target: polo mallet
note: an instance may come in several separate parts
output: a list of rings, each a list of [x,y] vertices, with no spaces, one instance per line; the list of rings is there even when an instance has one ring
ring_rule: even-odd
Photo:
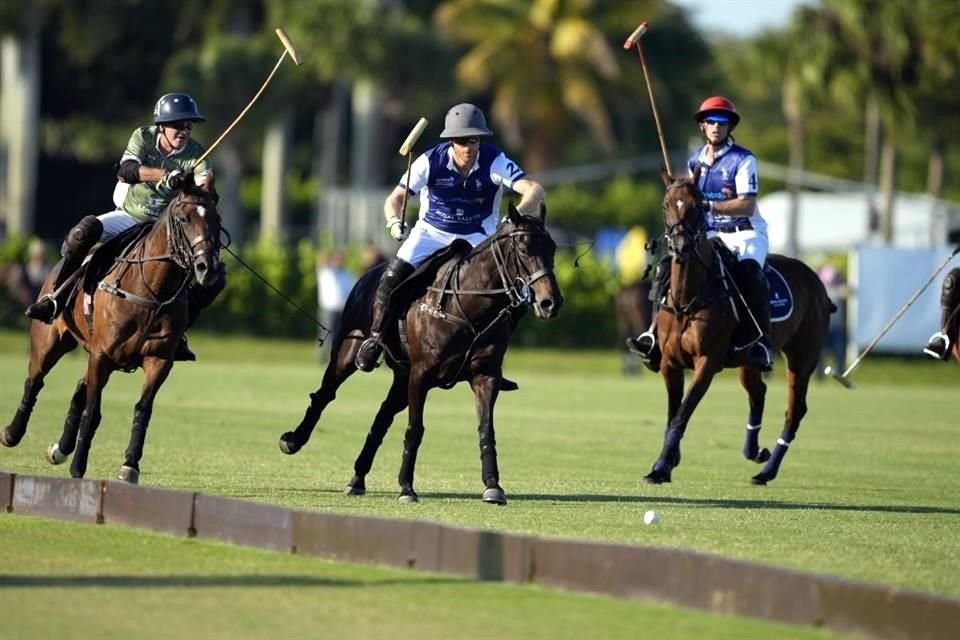
[[[851,364],[842,374],[837,373],[830,365],[824,368],[823,373],[831,377],[848,389],[855,388],[853,382],[847,377],[871,351],[893,326],[915,302],[948,264],[960,251],[960,245],[958,245],[936,270],[928,280],[910,298],[904,305],[883,328],[876,337]]]
[[[277,27],[275,31],[276,35],[280,39],[284,46],[284,50],[275,66],[261,87],[250,102],[227,128],[207,149],[195,163],[194,166],[199,165],[219,144],[230,132],[256,102],[269,84],[285,58],[288,54],[293,61],[297,66],[301,65],[302,61],[294,45],[282,28]]]
[[[404,193],[401,212],[401,233],[405,232],[405,214],[409,190],[409,183],[411,174],[412,160],[412,149],[425,129],[428,124],[428,120],[422,116],[405,139],[399,150],[399,155],[407,157],[407,169]]]
[[[623,47],[625,50],[629,50],[635,45],[638,53],[643,73],[651,104],[651,107],[656,126],[665,167],[668,173],[672,176],[673,174],[666,147],[663,133],[656,105],[651,82],[650,81],[641,44],[640,39],[648,29],[648,22],[644,21],[636,28],[624,42]]]

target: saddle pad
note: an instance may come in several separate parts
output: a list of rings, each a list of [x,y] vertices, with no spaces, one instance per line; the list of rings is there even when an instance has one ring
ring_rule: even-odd
[[[788,319],[792,314],[794,306],[792,291],[783,275],[774,267],[768,263],[766,267],[765,272],[770,288],[770,308],[771,322],[782,322]]]

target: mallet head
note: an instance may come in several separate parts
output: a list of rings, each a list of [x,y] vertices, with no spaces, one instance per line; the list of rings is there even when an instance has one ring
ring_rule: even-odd
[[[831,366],[826,366],[823,371],[824,374],[831,377],[842,385],[848,389],[854,389],[855,387],[852,381],[850,380],[842,374],[835,372]]]
[[[278,27],[275,31],[276,34],[283,44],[287,52],[296,65],[301,65],[302,61],[294,45],[283,29]]]
[[[634,46],[641,37],[645,34],[648,29],[648,22],[644,21],[635,29],[625,41],[623,45],[624,50],[628,50]]]
[[[407,156],[410,152],[425,129],[428,124],[427,118],[421,117],[409,134],[399,149],[399,154],[402,156]]]

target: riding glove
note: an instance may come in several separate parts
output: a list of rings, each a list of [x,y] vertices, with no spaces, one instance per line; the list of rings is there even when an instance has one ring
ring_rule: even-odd
[[[392,217],[387,223],[386,227],[393,238],[398,241],[402,241],[406,239],[408,235],[408,230],[404,228],[404,226],[398,217]]]

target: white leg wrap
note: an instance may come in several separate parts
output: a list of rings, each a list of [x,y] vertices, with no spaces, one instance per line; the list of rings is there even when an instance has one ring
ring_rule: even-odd
[[[777,443],[779,445],[781,445],[785,447],[789,447],[790,443],[786,441],[782,438],[778,438]]]
[[[760,430],[762,425],[753,425],[747,424],[745,428],[749,431],[757,430]]]

